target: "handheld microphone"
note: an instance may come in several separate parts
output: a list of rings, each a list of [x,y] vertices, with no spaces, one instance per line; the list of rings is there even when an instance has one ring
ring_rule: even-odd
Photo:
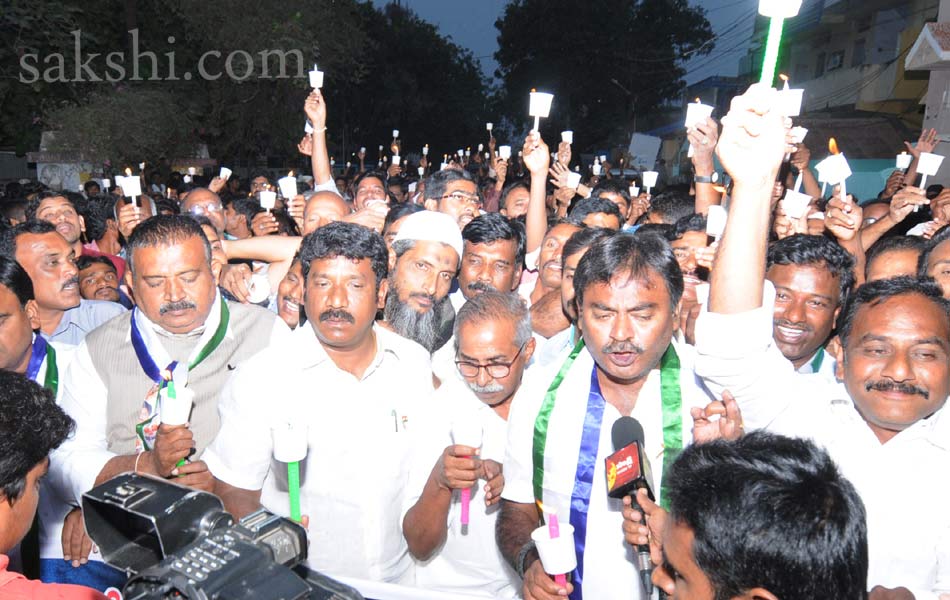
[[[615,422],[612,428],[612,441],[616,452],[605,458],[605,467],[608,496],[614,498],[631,497],[633,507],[643,512],[636,500],[637,489],[645,488],[650,499],[655,500],[651,487],[652,477],[648,460],[643,456],[644,434],[641,424],[635,418],[624,416]],[[649,545],[637,545],[638,565],[642,582],[648,598],[653,595],[652,574],[653,567],[650,557]]]

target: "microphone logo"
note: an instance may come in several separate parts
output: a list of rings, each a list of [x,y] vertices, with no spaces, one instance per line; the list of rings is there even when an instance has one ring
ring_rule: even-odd
[[[616,464],[608,460],[607,463],[607,471],[606,473],[608,490],[612,490],[616,484],[617,474],[617,468]]]

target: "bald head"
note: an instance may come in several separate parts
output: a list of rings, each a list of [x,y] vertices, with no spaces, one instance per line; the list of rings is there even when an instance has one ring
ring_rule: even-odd
[[[181,201],[181,212],[184,214],[193,214],[206,216],[214,226],[220,236],[224,231],[224,215],[222,203],[218,195],[206,188],[195,188],[188,193]]]
[[[351,212],[350,208],[340,195],[326,190],[314,194],[307,202],[304,213],[304,236],[331,222],[338,221]]]

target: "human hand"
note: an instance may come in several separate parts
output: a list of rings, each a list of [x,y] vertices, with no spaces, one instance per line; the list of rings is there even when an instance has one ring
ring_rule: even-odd
[[[901,222],[914,211],[917,206],[929,205],[930,201],[926,196],[925,191],[920,188],[908,186],[895,193],[891,200],[890,204],[889,215],[892,221],[896,224]]]
[[[386,217],[390,208],[383,202],[374,202],[361,210],[344,216],[341,221],[358,224],[374,230],[378,233],[382,232]]]
[[[213,493],[214,483],[214,478],[203,461],[196,461],[192,462],[187,462],[183,465],[178,467],[172,472],[175,477],[174,482],[177,484]]]
[[[568,581],[565,588],[559,587],[555,582],[552,576],[545,572],[539,558],[533,561],[525,571],[523,583],[523,596],[524,600],[548,600],[561,599],[566,597],[573,592],[573,585]]]
[[[435,466],[433,473],[439,486],[445,490],[468,489],[474,486],[478,478],[478,465],[477,455],[480,450],[468,446],[458,445],[451,445],[446,447]]]
[[[387,170],[387,176],[390,178],[394,177],[398,175],[403,171],[401,165],[391,164],[390,165]]]
[[[136,206],[134,202],[130,202],[121,206],[118,210],[118,221],[117,226],[120,232],[127,240],[136,226],[142,221],[141,209]]]
[[[194,435],[187,425],[172,425],[162,424],[158,430],[154,446],[149,453],[153,472],[162,477],[166,477],[179,474],[177,464],[191,455],[195,446]]]
[[[290,199],[285,199],[285,208],[289,216],[294,219],[299,229],[303,231],[303,221],[306,202],[302,194],[298,194]]]
[[[795,151],[787,142],[790,122],[772,107],[776,104],[775,90],[760,84],[753,84],[745,94],[733,98],[730,111],[722,120],[723,127],[716,150],[720,162],[738,184],[767,189],[771,188],[786,151]]]
[[[217,194],[225,187],[226,182],[227,181],[217,176],[211,180],[209,184],[208,189],[213,192]]]
[[[903,186],[904,173],[900,170],[895,170],[888,178],[886,182],[885,187],[881,194],[881,197],[886,198],[892,198]]]
[[[828,201],[825,211],[825,227],[841,242],[848,242],[854,239],[860,229],[863,222],[863,209],[854,200],[852,195],[848,194],[848,201],[842,201],[839,192]]]
[[[903,142],[909,153],[913,155],[916,160],[922,152],[932,152],[938,143],[937,134],[936,129],[923,129],[916,145],[912,146],[908,141]]]
[[[624,497],[623,502],[624,508],[622,512],[624,520],[623,528],[626,542],[632,545],[638,545],[649,544],[651,562],[655,565],[652,580],[654,584],[672,597],[674,590],[674,582],[670,574],[662,568],[663,560],[662,552],[663,544],[663,534],[669,514],[650,499],[645,488],[637,490],[636,500],[641,510],[634,508],[630,497]],[[644,519],[646,523],[645,529],[643,525]]]
[[[881,586],[875,586],[870,592],[868,596],[868,600],[914,600],[915,596],[907,589],[903,587],[895,588],[885,588]]]
[[[708,117],[688,130],[687,135],[688,140],[693,149],[692,163],[697,171],[712,171],[714,168],[714,162],[713,157],[719,137],[718,123],[710,117]]]
[[[277,233],[279,229],[279,225],[277,220],[271,212],[267,211],[262,211],[253,216],[251,227],[251,232],[253,236],[263,236]]]
[[[810,160],[810,149],[802,143],[796,145],[796,150],[791,154],[790,161],[792,165],[801,172],[808,168]]]
[[[249,294],[248,283],[251,276],[251,270],[248,264],[226,264],[222,266],[221,272],[219,278],[219,285],[237,299],[240,303],[247,303]]]
[[[701,444],[719,439],[736,440],[743,434],[743,425],[741,413],[736,401],[729,391],[724,390],[722,394],[722,400],[710,402],[704,409],[693,407],[690,411],[693,422],[692,434],[694,443]],[[715,421],[712,417],[718,417]]]
[[[523,162],[533,177],[542,177],[548,172],[550,163],[550,154],[548,146],[546,145],[539,134],[535,132],[530,132],[526,138],[523,148]]]
[[[313,140],[311,134],[305,134],[301,139],[297,146],[298,152],[305,156],[311,157],[313,149]]]
[[[508,160],[498,157],[493,158],[493,168],[496,174],[496,181],[503,184],[506,179],[508,167],[509,165]]]
[[[560,189],[566,187],[569,170],[566,166],[559,161],[555,161],[549,170],[550,179],[549,180],[556,188]]]
[[[500,502],[505,482],[502,465],[496,461],[489,459],[481,461],[480,478],[487,482],[484,488],[486,506],[491,506]]]
[[[307,97],[304,107],[305,113],[315,131],[316,132],[326,128],[327,110],[325,101],[319,89],[314,89]]]
[[[88,562],[88,557],[93,547],[92,541],[87,534],[85,529],[82,511],[78,507],[71,510],[65,517],[61,537],[64,560],[71,561],[73,568],[78,567]]]

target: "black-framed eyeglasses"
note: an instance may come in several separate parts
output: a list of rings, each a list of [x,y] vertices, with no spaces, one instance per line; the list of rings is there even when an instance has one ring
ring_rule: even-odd
[[[472,378],[477,377],[481,369],[485,369],[489,376],[495,379],[500,379],[508,376],[512,365],[516,362],[527,344],[523,344],[513,358],[509,363],[494,363],[485,365],[464,361],[455,361],[460,374],[464,377]]]

